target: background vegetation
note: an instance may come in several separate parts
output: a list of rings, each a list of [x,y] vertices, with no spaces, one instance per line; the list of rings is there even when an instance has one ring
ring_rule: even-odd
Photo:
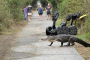
[[[31,0],[0,0],[0,33],[5,30],[10,28],[12,25],[13,24],[22,20],[23,18],[23,10],[26,5],[31,4],[29,3],[33,1]]]
[[[66,18],[67,15],[71,13],[74,14],[75,12],[75,14],[79,12],[80,12],[83,14],[81,15],[86,14],[88,15],[86,16],[84,21],[82,22],[84,22],[82,32],[81,30],[81,35],[78,35],[76,36],[84,40],[89,43],[90,41],[90,0],[40,0],[43,7],[46,7],[47,3],[47,2],[51,3],[53,9],[53,13],[55,11],[59,11],[60,15],[60,17],[57,22],[58,27],[59,26],[61,22],[65,22]],[[36,2],[39,0],[0,0],[0,34],[5,31],[7,31],[7,30],[12,28],[12,26],[14,30],[18,28],[15,27],[21,28],[22,24],[26,24],[20,21],[24,20],[23,19],[23,11],[24,7],[28,5],[29,4],[31,4],[34,8],[38,7],[36,6]],[[76,44],[77,45],[76,47],[84,57],[88,59],[89,56],[90,58],[89,54],[90,56],[89,51],[90,49],[85,47],[82,48],[82,47]],[[80,29],[81,21],[79,20],[77,20],[77,26],[79,30],[79,34],[80,33]],[[20,23],[17,22],[21,22],[21,25],[20,27],[19,25]],[[17,26],[13,27],[13,25],[14,24]],[[10,32],[13,32],[11,29]],[[83,53],[85,52],[86,54]],[[70,24],[69,22],[68,24]],[[87,55],[88,53],[88,57]],[[14,32],[15,34],[15,31]]]
[[[81,23],[82,21],[78,19],[77,22],[78,31],[78,35],[75,36],[77,37],[84,40],[85,41],[89,43],[90,43],[90,0],[47,0],[50,4],[51,2],[52,8],[53,6],[53,11],[57,11],[55,10],[59,11],[60,15],[59,20],[58,18],[56,25],[57,23],[57,27],[58,25],[59,27],[61,22],[65,22],[66,18],[67,15],[70,14],[78,14],[76,13],[80,12],[83,14],[81,15],[86,14],[88,15],[84,18],[83,23],[83,27],[81,31],[81,27],[80,29]],[[75,43],[75,46],[74,46],[80,54],[81,55],[86,59],[84,60],[90,60],[89,55],[90,57],[90,50],[89,52],[90,49],[82,46],[80,46],[80,44]],[[72,22],[68,22],[69,27],[70,25],[70,23]]]
[[[40,0],[41,3],[44,8],[46,8],[47,4],[48,4],[47,0]]]
[[[53,10],[54,11],[59,11],[60,13],[60,17],[58,21],[57,20],[58,23],[56,24],[60,25],[61,21],[65,21],[66,20],[66,16],[71,13],[74,14],[79,13],[77,12],[81,12],[83,14],[81,15],[86,14],[87,14],[87,18],[86,16],[84,21],[83,28],[83,34],[85,34],[87,38],[89,38],[90,39],[89,37],[90,33],[90,19],[89,21],[90,17],[89,18],[90,14],[90,11],[89,13],[90,9],[90,0],[40,0],[42,4],[43,7],[46,7],[47,3],[47,2],[51,3]],[[9,29],[12,25],[13,24],[18,22],[22,20],[23,20],[23,9],[26,5],[30,4],[34,7],[36,7],[36,2],[39,0],[0,0],[0,32],[4,31],[5,29]],[[79,19],[77,22],[77,26],[80,30],[81,21]]]
[[[50,3],[51,3],[52,6],[54,11],[58,10],[60,14],[60,17],[57,22],[58,22],[60,23],[57,23],[59,26],[61,22],[59,21],[63,21],[61,20],[65,21],[66,20],[66,16],[71,13],[72,14],[78,14],[76,13],[80,12],[83,14],[81,15],[86,14],[87,14],[87,18],[86,16],[85,18],[83,26],[83,30],[82,28],[83,32],[82,30],[83,33],[81,34],[85,34],[86,38],[89,38],[90,40],[89,35],[90,37],[90,0],[46,0]],[[77,20],[77,26],[80,30],[81,21],[82,20]],[[58,7],[57,8],[57,9],[54,8]]]

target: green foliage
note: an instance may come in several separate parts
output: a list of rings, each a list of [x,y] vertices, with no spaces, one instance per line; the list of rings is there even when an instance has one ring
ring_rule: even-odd
[[[90,17],[88,15],[86,19],[85,18],[85,22],[84,25],[85,23],[84,28],[86,32],[86,33],[90,32],[90,19],[89,21]]]
[[[47,5],[47,1],[45,0],[40,0],[41,3],[43,7],[46,7]]]
[[[1,5],[0,6],[0,31],[4,29],[4,27],[10,28],[8,27],[10,27],[9,23],[11,23],[9,21],[11,20],[7,20],[10,18],[10,14],[8,8],[6,4],[7,4],[7,1],[5,0],[0,0]]]
[[[10,13],[13,19],[18,21],[19,20],[20,20],[23,13],[22,10],[23,12],[24,5],[25,7],[28,3],[28,6],[30,4],[30,0],[10,0],[8,1],[8,5],[10,12]]]
[[[86,36],[86,38],[90,40],[90,32],[88,32]]]
[[[14,20],[16,22],[21,20],[22,18],[23,20],[23,10],[26,5],[31,4],[29,3],[33,0],[0,0],[0,32],[4,30],[5,29],[10,28],[12,25]]]
[[[65,16],[69,13],[76,13],[81,12],[86,13],[85,7],[86,9],[87,7],[86,8],[87,5],[86,0],[48,0],[52,5],[54,9],[57,5],[58,10],[60,13],[60,17],[67,17]]]
[[[89,39],[90,41],[90,32],[87,33],[82,35],[77,36],[78,38],[83,39]]]
[[[0,26],[0,31],[2,31],[3,27],[1,23]]]
[[[61,19],[58,20],[64,19],[63,21],[65,21],[67,15],[71,13],[71,14],[77,14],[78,12],[81,12],[83,16],[83,14],[87,14],[87,17],[84,19],[84,21],[83,20],[84,24],[83,24],[83,32],[85,32],[87,35],[84,35],[83,37],[86,37],[90,39],[89,36],[90,36],[90,33],[87,32],[90,32],[90,0],[46,0],[52,4],[53,9],[55,9],[55,6],[57,6],[58,10],[60,12],[60,17]],[[77,20],[77,27],[80,28],[81,25],[81,21],[80,20]],[[60,21],[57,22],[59,26]],[[55,11],[55,10],[54,10]],[[70,24],[69,24],[70,25]],[[87,33],[88,33],[88,34]]]
[[[31,4],[33,7],[37,7],[37,1],[39,0],[32,0]]]
[[[84,35],[76,36],[81,39],[86,39],[86,34],[82,34]]]
[[[62,2],[58,4],[59,12],[60,10],[60,15],[61,17],[65,17],[68,13],[78,13],[80,11],[81,12],[85,12],[85,8],[84,10],[86,3],[84,0],[63,0]]]
[[[60,16],[64,16],[65,14],[65,10],[66,6],[65,8],[66,2],[68,0],[65,0],[63,1],[56,6],[58,7],[60,14]]]

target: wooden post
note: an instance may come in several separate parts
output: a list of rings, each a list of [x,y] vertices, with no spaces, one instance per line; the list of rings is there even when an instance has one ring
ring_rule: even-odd
[[[81,20],[81,24],[80,35],[83,31],[82,32],[83,29],[83,22],[84,24],[83,20]]]

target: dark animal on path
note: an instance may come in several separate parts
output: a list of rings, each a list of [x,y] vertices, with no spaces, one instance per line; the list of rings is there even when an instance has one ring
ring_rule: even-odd
[[[74,44],[75,46],[75,42],[79,43],[86,47],[90,47],[90,44],[87,43],[81,39],[78,38],[70,35],[62,34],[61,35],[49,36],[48,37],[43,39],[44,38],[40,39],[44,41],[47,40],[51,42],[52,43],[48,46],[51,46],[53,43],[54,42],[56,41],[61,42],[61,46],[63,46],[63,43],[67,42],[69,43],[65,46],[70,46],[71,43],[73,47]]]

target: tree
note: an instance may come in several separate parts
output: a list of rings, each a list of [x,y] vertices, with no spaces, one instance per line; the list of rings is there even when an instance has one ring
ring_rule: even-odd
[[[43,7],[46,7],[48,3],[46,0],[40,0],[41,3]]]
[[[11,15],[13,19],[17,21],[21,19],[22,17],[23,12],[23,8],[27,5],[29,5],[32,0],[8,0],[8,5],[10,12]]]
[[[16,21],[15,22],[22,20],[20,19],[23,19],[23,8],[31,2],[33,1],[31,0],[0,0],[0,32],[4,29],[10,28],[12,25],[13,24],[12,21]]]

